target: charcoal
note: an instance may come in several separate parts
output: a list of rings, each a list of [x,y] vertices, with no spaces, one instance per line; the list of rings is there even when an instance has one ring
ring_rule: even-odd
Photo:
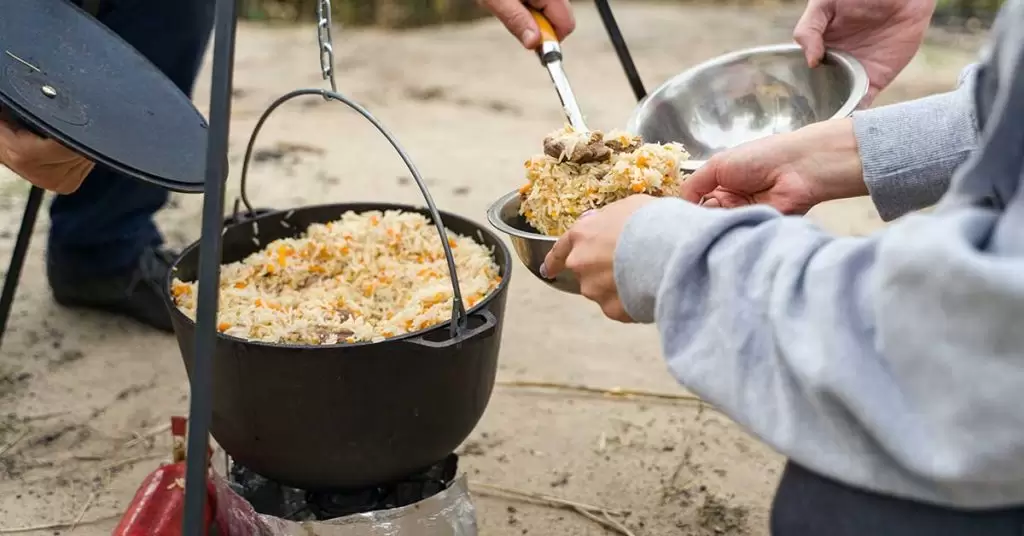
[[[444,460],[421,472],[395,482],[356,490],[306,491],[285,486],[256,473],[237,463],[233,463],[228,477],[233,489],[250,503],[258,513],[295,521],[321,521],[356,514],[406,506],[430,497],[446,489],[457,475],[458,456],[452,453]]]

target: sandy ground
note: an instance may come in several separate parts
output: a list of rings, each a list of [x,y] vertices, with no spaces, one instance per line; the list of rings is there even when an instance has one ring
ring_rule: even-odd
[[[141,480],[168,452],[166,433],[134,441],[187,409],[187,382],[174,339],[112,317],[62,309],[51,301],[42,272],[43,246],[48,222],[42,217],[15,307],[15,313],[0,361],[0,530],[81,519],[78,534],[108,534]],[[544,493],[631,512],[625,522],[637,535],[765,534],[768,507],[782,459],[715,411],[684,401],[657,402],[498,387],[483,420],[464,449],[463,464],[472,481]],[[367,31],[336,31],[340,89],[370,108],[394,130],[421,167],[441,207],[481,221],[488,203],[521,183],[521,161],[537,150],[542,135],[561,124],[560,109],[544,70],[491,20],[469,25],[396,34]],[[545,381],[685,393],[665,370],[653,328],[613,324],[583,299],[552,292],[517,265],[509,297],[499,379],[503,381]],[[258,204],[282,208],[317,201],[383,200],[419,203],[418,194],[386,142],[352,113],[313,99],[283,108],[268,126],[260,146],[271,151],[252,171],[252,195]],[[740,47],[787,41],[797,13],[791,11],[628,4],[616,9],[646,84],[652,87],[691,64]],[[256,116],[273,98],[295,87],[320,86],[314,27],[274,29],[242,25],[238,46],[232,162],[237,164]],[[566,46],[567,68],[591,125],[606,128],[622,124],[635,103],[594,10],[580,6],[578,31]],[[602,534],[606,530],[573,512],[477,496],[481,534]],[[880,102],[894,101],[950,88],[959,69],[971,59],[974,45],[942,39],[928,46]],[[870,203],[862,199],[820,206],[811,216],[837,233],[867,234],[881,225]],[[159,218],[173,246],[197,239],[201,198],[177,195]],[[25,193],[24,184],[6,175],[0,178],[0,259],[9,256]],[[205,110],[207,82],[198,88],[197,100]]]

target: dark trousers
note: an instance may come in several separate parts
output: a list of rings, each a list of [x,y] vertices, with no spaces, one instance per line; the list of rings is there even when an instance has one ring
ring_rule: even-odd
[[[168,193],[163,189],[143,183],[97,165],[78,191],[70,195],[56,197],[50,207],[51,225],[48,243],[48,257],[60,271],[88,277],[108,275],[130,270],[145,248],[162,245],[163,239],[152,218],[168,201]],[[212,30],[214,7],[214,0],[103,0],[98,19],[136,48],[171,79],[183,91],[190,95]],[[73,0],[80,6],[82,0]]]
[[[771,536],[1024,536],[1024,507],[985,511],[961,511],[883,496],[859,490],[820,476],[790,462],[786,467],[773,503],[771,518]]]

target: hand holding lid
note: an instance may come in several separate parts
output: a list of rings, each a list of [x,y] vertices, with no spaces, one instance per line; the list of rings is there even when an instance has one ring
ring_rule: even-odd
[[[31,151],[46,150],[66,164],[72,159],[69,153],[52,148],[56,142],[107,168],[172,191],[202,192],[205,181],[207,123],[186,94],[136,49],[72,3],[65,0],[0,0],[0,106],[16,117],[22,128],[41,133],[47,140],[36,140],[23,133],[13,137],[10,131],[5,136]],[[23,169],[28,155],[19,152],[16,161],[19,173],[41,173]],[[77,159],[71,177],[90,166],[85,159]],[[70,178],[60,188],[71,188]]]
[[[15,118],[0,109],[0,163],[31,183],[43,189],[61,194],[68,194],[76,191],[95,165],[92,161],[51,139],[40,137],[18,122]]]

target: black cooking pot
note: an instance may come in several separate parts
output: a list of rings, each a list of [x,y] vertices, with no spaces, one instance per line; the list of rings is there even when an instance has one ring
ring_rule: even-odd
[[[291,486],[307,489],[346,489],[386,483],[414,473],[444,459],[468,437],[485,410],[493,389],[512,257],[503,242],[487,228],[462,217],[441,212],[444,225],[456,233],[476,238],[493,251],[503,280],[492,293],[468,311],[468,327],[453,338],[448,323],[380,342],[319,346],[285,345],[248,341],[219,333],[213,360],[213,406],[212,435],[236,461],[258,473]],[[403,205],[373,203],[314,206],[271,213],[224,229],[222,263],[239,261],[276,239],[299,236],[310,224],[338,220],[346,211],[401,210],[430,215],[427,210]],[[164,291],[181,352],[191,378],[196,324],[172,304],[169,280]],[[199,248],[197,242],[186,249],[172,268],[172,276],[189,282],[197,278]]]
[[[240,201],[246,206],[243,215],[238,204],[223,229],[222,264],[239,261],[277,239],[298,236],[312,224],[338,220],[346,211],[399,210],[421,213],[436,225],[453,282],[458,280],[452,253],[444,228],[474,238],[492,250],[502,278],[497,289],[466,311],[456,285],[452,320],[420,331],[374,343],[311,346],[261,343],[218,333],[212,358],[212,435],[232,458],[255,472],[284,484],[308,490],[343,490],[390,483],[425,469],[445,458],[469,435],[486,408],[494,384],[512,256],[503,242],[489,229],[459,216],[438,211],[418,170],[396,140],[367,110],[336,92],[302,88],[280,97],[261,116],[250,138],[242,168]],[[255,210],[246,193],[246,178],[255,140],[268,116],[285,101],[302,96],[315,96],[344,104],[367,119],[388,139],[408,168],[425,199],[427,208],[385,203],[334,204],[271,212]],[[163,292],[189,376],[193,380],[196,325],[172,303],[170,278],[193,281],[198,279],[199,243],[193,243],[176,260]]]

